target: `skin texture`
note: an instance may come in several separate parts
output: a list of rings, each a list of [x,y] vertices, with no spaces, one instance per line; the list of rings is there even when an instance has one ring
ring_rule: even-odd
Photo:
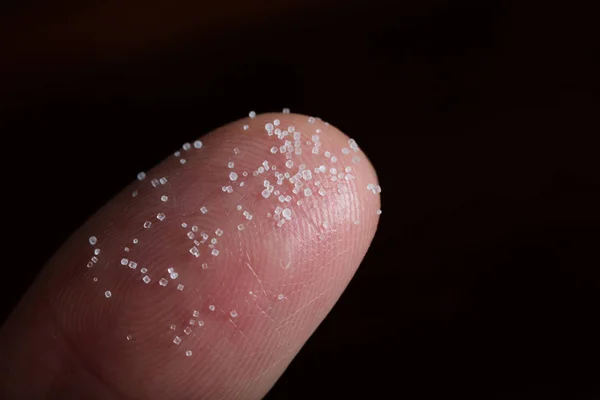
[[[0,332],[1,390],[4,398],[173,399],[257,399],[263,397],[336,302],[365,255],[378,223],[379,195],[366,189],[368,184],[377,184],[376,174],[362,151],[343,154],[341,148],[349,148],[346,135],[320,120],[293,114],[265,114],[231,123],[202,138],[202,149],[180,150],[181,157],[173,155],[126,188],[77,231],[52,258]],[[282,130],[291,125],[302,134],[302,156],[293,156],[294,168],[285,168],[286,155],[270,152],[273,146],[279,147],[284,141],[266,133],[265,124],[280,119]],[[304,182],[313,188],[313,196],[295,195],[287,178],[279,187],[271,171],[253,177],[253,172],[266,160],[280,172],[296,173],[303,162],[313,174],[312,180]],[[188,250],[195,245],[187,235],[195,224],[197,241],[202,231],[217,239],[218,256],[213,256],[207,242],[198,246],[200,257],[194,257]],[[280,203],[276,196],[262,197],[264,179],[294,198],[290,203]],[[292,218],[280,227],[269,215],[278,205],[292,210]],[[331,179],[330,167],[342,171],[349,165],[354,179],[341,179],[343,191]],[[312,145],[305,144],[320,129],[320,155],[311,154]],[[189,336],[183,332],[191,319],[204,321],[203,327],[195,323]],[[122,257],[137,263],[136,270],[120,264]],[[322,154],[329,150],[340,159],[334,164]],[[318,195],[313,182],[320,180],[326,196]],[[168,182],[155,188],[150,180],[166,177]],[[95,249],[100,249],[97,263],[87,267]],[[172,266],[180,276],[172,280],[167,270]],[[313,170],[325,164],[328,173],[318,174]],[[221,187],[231,185],[234,193],[225,193]],[[90,235],[99,238],[95,246],[89,244]],[[163,277],[169,281],[165,288],[157,283]],[[245,209],[253,215],[251,221],[242,215]],[[238,174],[236,182],[229,179],[232,170]],[[141,281],[146,273],[152,280],[147,284]],[[162,212],[167,217],[161,222],[155,217]],[[172,342],[175,336],[182,337],[179,346]],[[205,215],[199,210],[203,205],[209,210]],[[146,230],[143,225],[146,220],[153,224]],[[113,295],[108,299],[104,294],[108,289]],[[184,291],[177,290],[178,283],[184,285]]]

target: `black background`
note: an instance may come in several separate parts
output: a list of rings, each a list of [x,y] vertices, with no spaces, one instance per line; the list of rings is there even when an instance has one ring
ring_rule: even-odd
[[[87,217],[145,169],[196,136],[254,111],[267,112],[289,107],[292,111],[321,117],[355,138],[374,164],[383,187],[381,224],[371,248],[348,290],[267,397],[271,399],[344,398],[600,399],[598,384],[600,352],[598,320],[599,291],[600,161],[598,155],[598,73],[600,66],[597,12],[573,3],[478,1],[430,1],[414,6],[374,2],[344,2],[333,8],[308,7],[305,11],[253,25],[202,42],[184,41],[143,57],[78,69],[65,64],[61,73],[43,74],[14,84],[0,96],[4,158],[3,187],[4,266],[1,315],[5,317],[50,255]]]

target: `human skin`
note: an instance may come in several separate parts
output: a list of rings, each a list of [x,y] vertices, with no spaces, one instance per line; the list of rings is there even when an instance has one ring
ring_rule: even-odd
[[[0,331],[1,393],[3,398],[168,399],[258,399],[264,396],[339,298],[364,256],[376,230],[380,201],[376,175],[365,154],[337,129],[319,119],[289,113],[256,115],[219,128],[191,145],[168,157],[142,179],[133,182],[85,223],[53,256]],[[292,127],[302,135],[298,144],[291,133],[282,139],[267,132],[264,125],[280,121],[272,130]],[[305,165],[300,188],[283,176],[279,185],[274,174],[290,172],[292,178]],[[279,149],[289,139],[293,150],[289,157]],[[319,139],[318,155],[313,153],[315,134]],[[270,170],[258,173],[265,160]],[[263,194],[268,186],[274,186],[267,198]],[[302,154],[296,154],[295,145],[301,145]],[[279,196],[289,196],[291,201],[280,201]],[[276,214],[277,207],[288,210]],[[166,278],[166,287],[158,282]]]

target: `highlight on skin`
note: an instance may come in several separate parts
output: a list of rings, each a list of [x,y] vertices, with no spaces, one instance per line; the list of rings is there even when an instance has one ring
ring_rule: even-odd
[[[251,111],[248,117],[184,145],[151,171],[139,173],[133,183],[90,219],[54,256],[2,330],[0,355],[12,364],[3,368],[2,390],[10,396],[53,396],[67,398],[120,398],[169,399],[206,398],[262,398],[339,298],[367,250],[381,214],[377,176],[357,143],[321,119],[284,112],[259,115]],[[36,384],[25,385],[24,371],[38,375]]]

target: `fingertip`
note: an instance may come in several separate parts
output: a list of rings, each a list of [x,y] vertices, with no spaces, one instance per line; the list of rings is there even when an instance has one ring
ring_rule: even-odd
[[[365,255],[377,227],[381,193],[375,170],[356,142],[334,126],[318,118],[285,112],[250,115],[184,145],[152,170],[139,174],[133,183],[85,224],[53,259],[49,267],[53,272],[43,282],[50,309],[71,350],[118,393],[155,399],[167,393],[174,398],[208,397],[233,398],[258,398],[266,392],[336,302]],[[148,383],[146,376],[157,377]]]

